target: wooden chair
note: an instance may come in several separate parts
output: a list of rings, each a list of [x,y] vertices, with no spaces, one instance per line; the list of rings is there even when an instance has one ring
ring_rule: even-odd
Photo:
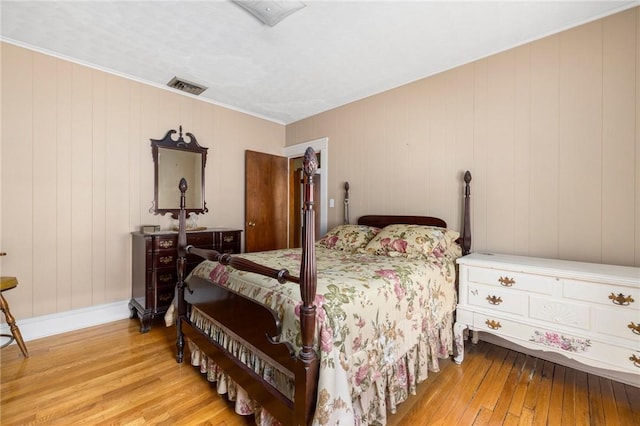
[[[18,285],[18,281],[16,277],[2,276],[0,278],[0,310],[5,314],[6,321],[10,328],[11,334],[1,334],[2,337],[8,337],[9,341],[3,344],[0,348],[7,346],[15,340],[25,358],[29,357],[27,349],[19,329],[15,322],[15,318],[11,315],[8,303],[2,294],[6,291],[14,288]],[[0,257],[6,255],[6,253],[0,253]]]

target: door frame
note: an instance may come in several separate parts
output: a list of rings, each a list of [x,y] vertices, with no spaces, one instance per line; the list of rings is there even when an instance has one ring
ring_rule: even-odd
[[[320,189],[321,206],[320,213],[320,235],[326,234],[327,230],[327,222],[328,212],[327,208],[328,202],[328,161],[329,157],[328,148],[329,137],[324,137],[300,143],[284,147],[284,155],[289,159],[303,156],[308,147],[312,147],[317,153],[321,153],[321,167],[318,168],[316,173],[320,175],[321,188]]]

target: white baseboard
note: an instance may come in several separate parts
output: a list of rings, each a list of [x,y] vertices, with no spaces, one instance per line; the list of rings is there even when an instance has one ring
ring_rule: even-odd
[[[68,311],[36,317],[15,320],[23,337],[24,341],[28,341],[102,324],[122,319],[129,318],[130,312],[128,305],[129,300],[127,300]],[[1,334],[10,334],[9,326],[4,322],[0,327]]]

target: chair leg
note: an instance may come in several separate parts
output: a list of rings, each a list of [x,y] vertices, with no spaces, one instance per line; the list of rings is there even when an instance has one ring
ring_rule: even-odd
[[[27,349],[22,336],[18,327],[16,324],[15,319],[10,313],[8,303],[0,292],[0,308],[5,315],[6,321],[10,328],[12,334],[24,357],[27,358],[29,357]]]

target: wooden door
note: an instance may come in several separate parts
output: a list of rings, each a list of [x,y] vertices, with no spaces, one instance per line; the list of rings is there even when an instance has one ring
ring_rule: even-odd
[[[302,164],[302,157],[289,159],[289,248],[296,248],[301,247],[302,243],[302,237],[304,185],[304,173],[301,167],[297,167]],[[321,185],[320,174],[314,176],[314,209],[316,221],[316,240],[320,238],[320,208],[321,202],[320,191]]]
[[[247,150],[245,156],[245,252],[252,252],[286,248],[288,241],[287,227],[288,223],[288,158]]]
[[[294,248],[301,247],[301,236],[302,220],[301,216],[302,208],[302,194],[300,188],[300,184],[303,174],[302,169],[298,167],[299,158],[291,158],[289,161],[289,247]]]

